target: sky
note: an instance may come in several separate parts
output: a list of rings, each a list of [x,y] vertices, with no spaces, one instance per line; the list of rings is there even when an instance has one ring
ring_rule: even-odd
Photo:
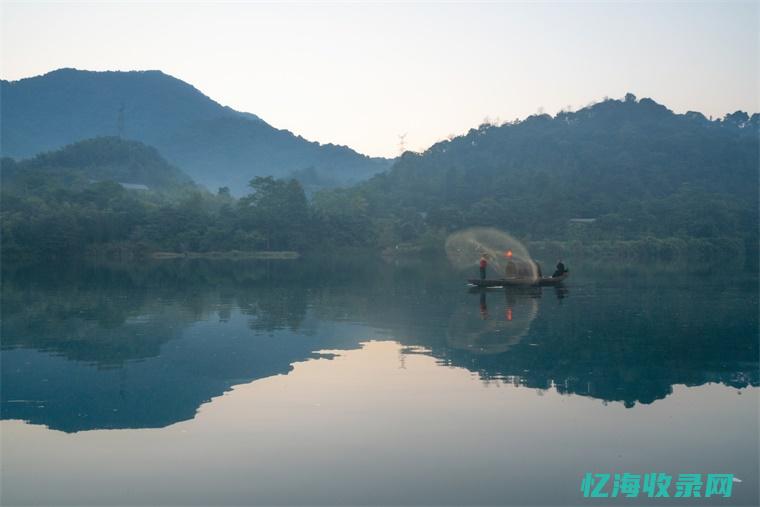
[[[11,81],[65,67],[92,70],[160,70],[190,83],[211,98],[234,109],[254,113],[277,128],[285,128],[310,140],[345,145],[372,156],[398,156],[402,134],[405,149],[420,151],[452,135],[462,134],[485,121],[509,121],[540,112],[553,114],[568,107],[573,111],[605,97],[622,98],[627,92],[657,100],[676,112],[694,110],[717,117],[741,109],[751,113],[760,111],[760,1],[684,2],[352,2],[268,3],[239,1],[165,2],[132,1],[56,2],[0,0],[0,77]]]

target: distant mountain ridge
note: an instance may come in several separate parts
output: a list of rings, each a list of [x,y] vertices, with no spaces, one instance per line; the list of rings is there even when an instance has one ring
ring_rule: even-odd
[[[26,158],[85,139],[106,136],[119,136],[140,141],[155,147],[172,163],[178,166],[196,181],[214,190],[225,185],[238,195],[245,193],[248,181],[258,175],[286,176],[302,175],[306,185],[317,188],[355,183],[389,167],[391,160],[364,156],[347,147],[311,142],[286,130],[276,129],[253,114],[239,112],[214,101],[189,84],[159,71],[101,72],[61,69],[40,76],[14,81],[0,81],[0,130],[3,157]]]

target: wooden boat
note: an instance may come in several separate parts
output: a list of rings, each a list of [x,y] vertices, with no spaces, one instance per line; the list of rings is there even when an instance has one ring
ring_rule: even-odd
[[[559,285],[568,277],[569,273],[565,272],[563,275],[556,277],[545,277],[534,280],[530,278],[514,278],[492,279],[468,279],[469,284],[476,287],[486,287],[535,286],[554,286]]]

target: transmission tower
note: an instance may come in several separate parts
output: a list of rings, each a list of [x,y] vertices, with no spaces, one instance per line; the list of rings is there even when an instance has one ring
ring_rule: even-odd
[[[402,155],[406,150],[406,144],[405,140],[408,133],[405,133],[398,136],[399,140],[399,154]]]

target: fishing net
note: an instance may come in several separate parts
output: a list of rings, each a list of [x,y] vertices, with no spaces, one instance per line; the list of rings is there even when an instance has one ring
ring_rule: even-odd
[[[488,262],[487,277],[496,278],[527,278],[535,280],[539,277],[537,266],[533,261],[527,249],[522,243],[505,232],[492,228],[470,228],[451,234],[446,241],[445,248],[448,259],[454,267],[461,270],[470,269],[477,270],[481,256],[485,254]]]

